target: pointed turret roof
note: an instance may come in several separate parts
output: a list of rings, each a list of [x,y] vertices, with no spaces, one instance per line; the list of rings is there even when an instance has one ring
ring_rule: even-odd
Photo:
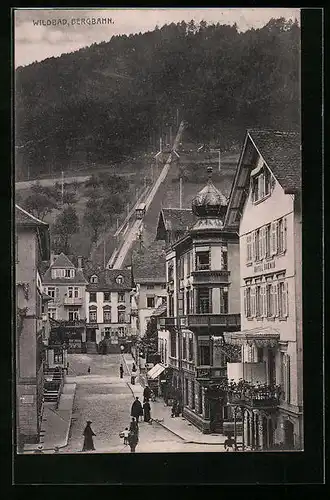
[[[211,179],[212,173],[212,167],[208,167],[207,172],[208,170],[209,177],[208,181],[206,185],[195,197],[192,202],[192,211],[196,216],[201,217],[223,218],[226,212],[227,204],[227,200],[225,196],[215,187]]]

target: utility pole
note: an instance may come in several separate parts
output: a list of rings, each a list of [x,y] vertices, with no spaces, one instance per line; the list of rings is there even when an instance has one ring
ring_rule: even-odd
[[[218,151],[219,155],[219,168],[218,166],[219,170],[219,174],[220,173],[221,167],[221,154],[220,147]]]
[[[182,208],[182,193],[183,189],[181,188],[183,188],[182,183],[182,177],[180,177],[179,182],[179,205],[181,210]]]
[[[61,189],[61,193],[62,205],[63,207],[64,191],[64,173],[62,170],[62,174]]]
[[[179,124],[179,110],[177,107],[177,128]]]
[[[160,152],[162,152],[162,137],[160,137]]]
[[[170,126],[170,144],[172,147],[172,126]]]
[[[104,238],[103,251],[103,258],[104,270],[106,267],[106,245],[105,240]]]

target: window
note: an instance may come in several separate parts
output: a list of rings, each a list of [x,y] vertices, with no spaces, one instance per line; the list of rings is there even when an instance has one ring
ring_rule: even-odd
[[[125,333],[125,327],[119,327],[118,330],[118,336],[120,337],[124,337]]]
[[[55,298],[55,287],[48,287],[47,293],[50,297]]]
[[[71,298],[79,298],[79,288],[77,287],[68,287],[68,297]]]
[[[155,306],[155,299],[152,295],[152,297],[147,297],[147,308],[154,308]]]
[[[228,312],[228,288],[226,287],[220,289],[220,314],[227,314]]]
[[[283,281],[278,283],[278,314],[280,318],[284,318],[287,317],[288,313],[287,308],[288,310],[287,304],[288,300],[287,293],[287,283]]]
[[[59,364],[63,364],[63,350],[61,349],[55,349],[54,352],[54,363]]]
[[[187,276],[190,276],[191,272],[191,254],[189,253],[186,254],[187,270]]]
[[[212,306],[210,298],[211,293],[211,289],[207,288],[199,288],[197,292],[198,296],[197,301],[197,309],[198,309],[197,313],[200,314],[205,314],[212,313]]]
[[[172,357],[176,357],[176,334],[175,330],[171,330],[170,333],[170,339],[171,355]]]
[[[283,253],[286,249],[286,234],[287,230],[286,225],[286,219],[281,218],[277,222],[277,253]]]
[[[221,256],[221,269],[223,270],[227,270],[228,268],[228,254],[227,247],[222,247]]]
[[[105,338],[109,338],[111,333],[111,328],[109,327],[105,327],[104,330]]]
[[[290,356],[285,353],[281,352],[281,386],[281,396],[285,401],[289,403],[290,401]]]
[[[97,321],[97,311],[96,307],[93,307],[89,308],[89,322],[92,323],[96,323]]]
[[[263,362],[263,348],[259,348],[259,346],[256,350],[257,358],[257,362],[259,363]]]
[[[199,346],[199,364],[202,366],[210,366],[210,346],[205,344],[204,346],[203,344]]]
[[[178,275],[179,279],[183,279],[184,277],[184,261],[183,257],[180,257],[179,261],[178,259]]]
[[[267,317],[271,317],[274,315],[273,298],[272,288],[272,284],[267,284],[266,287],[266,315]]]
[[[208,251],[197,251],[196,254],[196,270],[209,270],[210,268],[210,252]]]
[[[178,293],[178,315],[181,316],[184,314],[184,293],[185,292],[181,291],[179,292]]]
[[[258,176],[256,176],[252,178],[252,196],[253,202],[254,202],[258,201],[260,197],[259,194],[259,181]]]
[[[271,253],[271,226],[270,224],[265,227],[265,249],[264,247],[265,256],[266,258],[270,257]]]
[[[193,361],[194,359],[194,349],[193,338],[191,337],[189,337],[188,348],[188,359],[189,361]]]
[[[254,233],[254,238],[255,244],[254,242],[255,254],[255,260],[258,261],[259,261],[261,257],[260,246],[260,231],[258,228]]]
[[[78,308],[70,308],[68,312],[69,317],[69,321],[74,321],[79,320],[79,312]]]
[[[261,200],[265,197],[269,195],[271,191],[271,174],[267,167],[264,167],[262,171],[257,175],[252,178],[252,198],[253,202],[257,202]]]
[[[96,292],[90,292],[89,302],[96,302]]]
[[[246,250],[247,248],[246,258],[246,262],[247,264],[252,263],[253,258],[252,251],[252,233],[249,233],[246,238],[247,243]]]
[[[103,310],[103,323],[111,323],[111,308],[109,307],[104,307]]]
[[[117,276],[116,280],[117,284],[122,284],[123,282],[123,278],[120,274],[119,276]]]
[[[168,268],[168,282],[173,281],[174,279],[174,269],[173,264],[170,264]]]
[[[169,317],[173,317],[174,315],[174,298],[173,294],[170,294],[169,297]]]
[[[187,348],[186,335],[184,331],[182,334],[182,359],[187,359]]]
[[[154,289],[154,285],[147,285],[147,290],[151,290]]]
[[[49,318],[56,319],[56,308],[53,308],[49,307],[48,310],[48,314]]]
[[[256,317],[261,317],[262,313],[261,293],[261,286],[256,286],[255,300],[256,302]]]
[[[90,282],[96,284],[94,283],[98,283],[98,277],[95,275],[94,275],[90,278]]]
[[[74,270],[72,269],[65,269],[65,273],[64,277],[66,278],[70,278],[74,276]]]
[[[244,290],[244,300],[245,316],[247,317],[251,317],[251,289],[252,288],[248,287]]]
[[[186,314],[190,314],[190,292],[189,289],[186,293]]]
[[[118,292],[118,300],[119,304],[121,302],[125,302],[125,293],[121,292]]]
[[[112,300],[110,298],[110,292],[103,292],[103,299],[104,301],[108,301]]]
[[[118,310],[118,323],[123,323],[127,322],[125,321],[126,317],[125,319],[126,313],[125,315],[125,310]]]

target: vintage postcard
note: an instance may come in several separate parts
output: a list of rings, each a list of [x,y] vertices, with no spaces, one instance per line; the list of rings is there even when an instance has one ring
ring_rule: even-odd
[[[300,87],[300,9],[288,8],[207,8],[26,9],[13,9],[14,32],[15,204],[16,370],[15,449],[17,454],[51,454],[236,453],[304,450],[302,293],[301,120]]]

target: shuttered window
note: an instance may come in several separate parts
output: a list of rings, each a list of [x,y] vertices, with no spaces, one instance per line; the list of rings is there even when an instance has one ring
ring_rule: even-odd
[[[254,317],[256,316],[256,308],[255,291],[255,287],[251,287],[251,316]]]
[[[274,298],[273,302],[274,310],[273,308],[274,314],[273,314],[276,318],[279,314],[279,310],[278,295],[278,284],[274,284],[273,287],[273,298]]]
[[[266,285],[261,285],[261,305],[261,316],[264,317],[267,315],[266,306]]]
[[[246,260],[247,264],[252,263],[253,258],[252,255],[252,233],[251,233],[247,235],[246,240]]]
[[[275,255],[277,252],[277,226],[276,222],[272,222],[271,225],[271,255]]]
[[[179,315],[183,315],[184,313],[184,299],[183,292],[179,292],[178,295],[178,313]]]

